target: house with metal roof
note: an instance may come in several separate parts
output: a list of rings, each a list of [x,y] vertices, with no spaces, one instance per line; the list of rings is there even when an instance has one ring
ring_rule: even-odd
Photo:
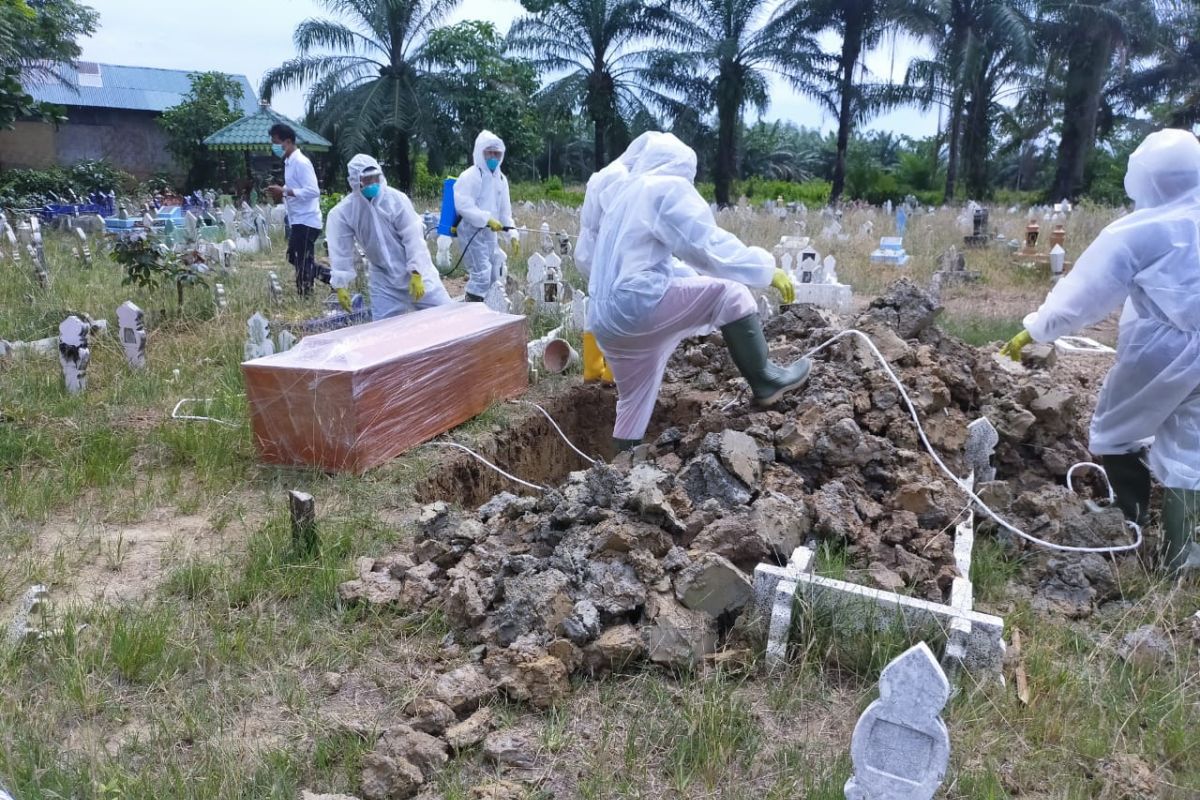
[[[66,106],[68,122],[58,126],[36,121],[18,121],[12,130],[0,131],[0,168],[43,168],[55,165],[69,165],[86,159],[102,159],[141,178],[160,172],[176,172],[178,168],[166,148],[166,137],[156,120],[163,111],[180,103],[191,86],[188,71],[79,62],[59,70],[64,81],[40,81],[24,87],[36,100]],[[254,91],[245,75],[232,75],[243,86],[242,109],[249,116],[260,108]]]

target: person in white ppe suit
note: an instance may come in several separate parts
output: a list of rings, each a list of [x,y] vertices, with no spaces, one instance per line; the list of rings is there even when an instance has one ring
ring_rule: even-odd
[[[416,310],[452,303],[433,264],[424,236],[423,223],[408,197],[398,190],[388,186],[378,162],[368,155],[358,154],[348,162],[349,193],[330,211],[326,223],[326,237],[331,264],[331,284],[343,306],[349,311],[350,301],[348,288],[356,276],[354,265],[354,241],[362,247],[369,265],[369,283],[373,319],[379,320]]]
[[[768,406],[806,381],[812,364],[805,358],[786,368],[771,363],[753,295],[746,287],[777,287],[786,303],[794,302],[794,288],[788,275],[775,267],[774,257],[761,248],[749,247],[717,226],[713,213],[695,188],[696,153],[671,134],[650,136],[628,168],[628,178],[616,178],[596,196],[604,213],[590,257],[588,328],[593,332],[610,365],[618,387],[617,417],[613,436],[618,450],[634,447],[645,436],[668,358],[682,340],[720,328],[735,364],[750,386],[756,404]],[[676,275],[676,255],[691,269]]]
[[[499,246],[498,235],[506,228],[514,227],[508,182],[500,168],[504,157],[505,149],[503,140],[485,129],[476,138],[473,155],[473,164],[458,177],[453,188],[456,213],[461,217],[457,227],[457,234],[469,275],[466,291],[468,301],[481,303],[494,282],[503,277],[507,257]]]
[[[1101,458],[1125,517],[1143,524],[1148,520],[1151,470],[1165,488],[1162,517],[1165,565],[1171,572],[1200,564],[1192,538],[1200,512],[1200,142],[1189,131],[1165,130],[1149,135],[1130,157],[1125,182],[1126,193],[1136,202],[1134,212],[1108,225],[1079,258],[1070,273],[1058,283],[1035,314],[1025,319],[1025,329],[1002,350],[1015,359],[1030,341],[1049,342],[1097,322],[1125,304],[1119,328],[1116,363],[1105,378],[1090,427],[1090,449]],[[1149,470],[1143,461],[1142,450],[1150,439]]]

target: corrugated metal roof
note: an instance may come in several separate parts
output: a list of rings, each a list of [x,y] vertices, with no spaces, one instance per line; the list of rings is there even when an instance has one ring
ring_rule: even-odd
[[[26,91],[38,101],[70,106],[80,106],[160,112],[179,103],[191,87],[189,76],[193,71],[174,70],[81,62],[78,66],[55,67],[69,85],[63,85],[54,81],[44,80],[25,86]],[[247,114],[253,114],[259,107],[255,93],[245,75],[232,75],[243,87],[242,110]]]
[[[328,150],[332,145],[327,139],[283,115],[264,105],[253,114],[242,118],[205,138],[204,145],[217,150],[270,150],[271,141],[268,131],[273,124],[280,122],[291,126],[296,132],[297,144],[308,150],[319,151]]]

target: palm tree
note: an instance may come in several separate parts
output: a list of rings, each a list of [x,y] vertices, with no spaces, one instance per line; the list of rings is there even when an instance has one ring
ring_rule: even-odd
[[[813,76],[819,80],[808,85],[805,93],[822,104],[838,119],[837,150],[832,180],[830,202],[835,203],[841,198],[845,185],[846,157],[853,128],[874,114],[907,99],[905,93],[893,91],[892,86],[869,83],[863,57],[880,43],[885,34],[903,29],[922,34],[932,30],[935,19],[928,3],[917,0],[811,0],[797,5],[803,7],[802,13],[795,21],[802,37],[815,30],[835,32],[839,36],[840,48],[829,58],[829,66],[817,70]]]
[[[957,183],[967,104],[973,86],[977,97],[986,88],[984,78],[995,53],[1031,47],[1029,18],[1020,12],[1019,0],[937,0],[931,6],[940,24],[933,40],[936,58],[915,61],[910,67],[905,81],[923,105],[943,104],[948,113],[945,200],[953,200]]]
[[[775,4],[770,0],[679,0],[676,7],[684,19],[672,32],[672,40],[680,49],[658,55],[649,75],[676,98],[671,104],[678,111],[715,108],[717,117],[717,141],[714,177],[716,202],[726,207],[736,170],[737,135],[741,127],[743,110],[750,108],[764,112],[769,102],[768,72],[776,72],[803,92],[808,88],[805,78],[822,58],[813,37],[805,35],[797,20],[803,16],[803,7],[799,4],[785,6],[772,16],[768,12]]]
[[[1171,127],[1189,128],[1200,122],[1200,7],[1183,4],[1169,4],[1183,7],[1164,7],[1160,45],[1152,61],[1126,78],[1117,88],[1120,99],[1134,111],[1158,105],[1163,109],[1162,122]]]
[[[594,128],[594,169],[601,169],[613,154],[613,139],[625,120],[644,110],[643,96],[647,93],[644,69],[650,53],[637,47],[649,39],[665,35],[680,23],[675,13],[665,4],[648,4],[635,0],[559,0],[534,15],[519,18],[509,31],[509,46],[513,51],[531,56],[533,65],[541,71],[556,74],[566,73],[544,87],[539,98],[545,106],[560,110],[584,109]]]
[[[1045,26],[1057,34],[1053,43],[1063,51],[1064,71],[1062,89],[1062,134],[1059,142],[1057,168],[1051,191],[1052,198],[1075,198],[1083,189],[1088,158],[1095,145],[1098,123],[1106,87],[1111,81],[1117,58],[1141,55],[1153,45],[1157,30],[1158,14],[1154,0],[1046,0],[1042,6]]]
[[[376,141],[386,146],[395,176],[402,189],[412,188],[411,148],[415,137],[429,121],[434,85],[424,52],[427,38],[460,0],[321,0],[323,7],[340,19],[307,19],[299,24],[293,36],[298,55],[264,75],[260,93],[268,102],[275,90],[308,85],[307,111],[323,125],[336,124],[343,155],[366,149]]]

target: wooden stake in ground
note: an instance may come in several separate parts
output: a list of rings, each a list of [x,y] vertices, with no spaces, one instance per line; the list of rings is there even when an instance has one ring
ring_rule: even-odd
[[[1029,705],[1030,695],[1026,672],[1024,668],[1021,647],[1021,638],[1019,630],[1014,627],[1012,637],[1012,656],[1014,660],[1015,679],[1018,698],[1023,705]]]
[[[315,516],[315,501],[313,496],[307,493],[291,490],[289,494],[289,508],[291,520],[291,526],[294,546],[298,552],[308,555],[314,554],[319,551],[319,539],[316,527]]]

